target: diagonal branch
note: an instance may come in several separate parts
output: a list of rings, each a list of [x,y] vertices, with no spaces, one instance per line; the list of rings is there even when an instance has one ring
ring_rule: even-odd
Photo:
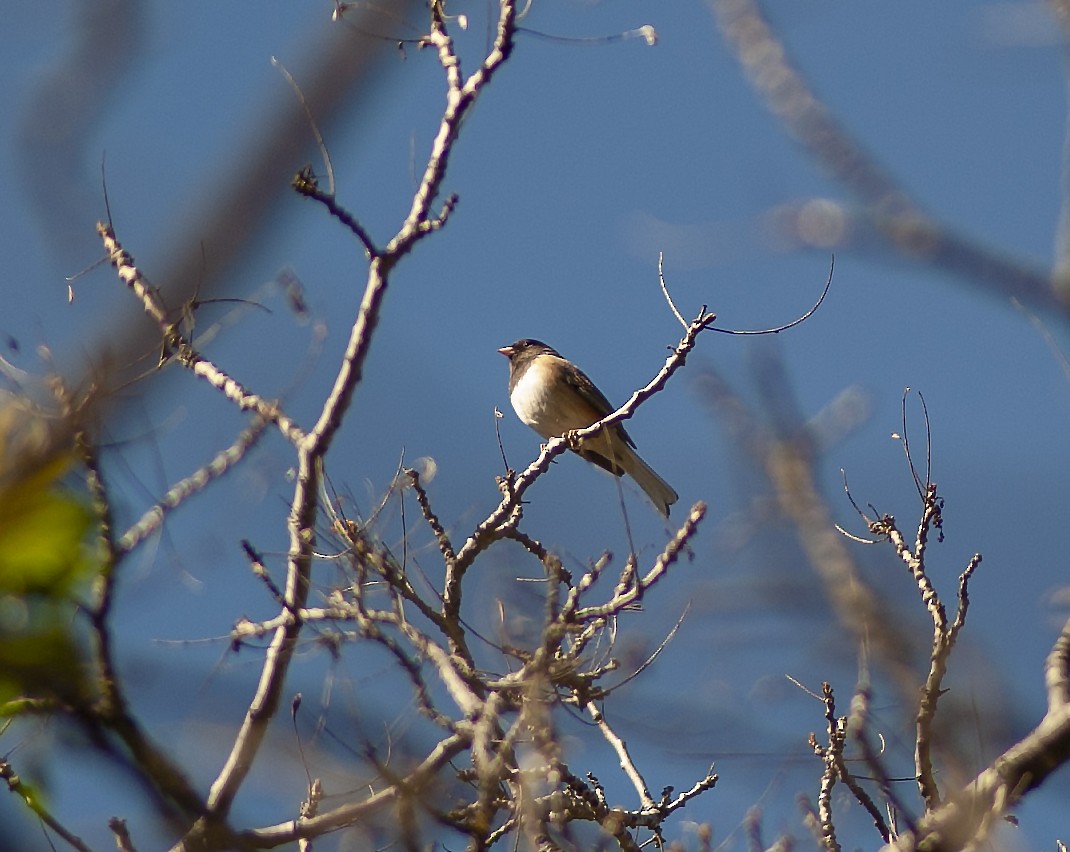
[[[950,271],[970,287],[982,289],[1000,297],[1014,296],[1034,309],[1050,311],[1066,319],[1070,294],[1063,269],[1055,279],[1045,270],[1008,257],[985,244],[953,230],[927,215],[895,179],[836,118],[791,58],[787,47],[763,14],[758,0],[714,0],[711,5],[718,26],[758,95],[808,153],[865,206],[858,214],[822,200],[822,206],[833,211],[840,231],[845,220],[873,231],[895,252]]]
[[[716,317],[703,307],[658,373],[647,385],[633,393],[625,403],[606,417],[588,427],[548,441],[536,459],[519,476],[509,476],[501,485],[504,496],[500,504],[472,533],[458,552],[453,566],[447,568],[444,597],[444,612],[455,616],[459,613],[461,592],[460,585],[465,572],[479,554],[491,543],[504,535],[503,528],[514,526],[519,519],[518,510],[525,491],[546,472],[554,459],[611,425],[629,419],[642,403],[661,391],[675,372],[683,365],[696,343],[699,334],[710,327]]]
[[[157,503],[146,511],[139,520],[122,535],[114,547],[120,555],[129,553],[161,526],[167,513],[175,509],[188,499],[205,488],[212,481],[219,478],[239,462],[262,435],[267,422],[264,418],[255,417],[252,423],[242,431],[232,445],[221,451],[209,462],[189,476],[172,486]]]
[[[109,261],[117,270],[120,280],[130,288],[142,304],[146,314],[161,327],[166,351],[177,353],[180,363],[221,391],[242,410],[253,410],[263,418],[275,424],[287,439],[295,444],[303,438],[303,431],[282,412],[277,403],[268,401],[248,390],[199,353],[178,329],[176,324],[171,320],[158,292],[148,281],[136,265],[132,256],[123,249],[110,225],[98,221],[97,231],[103,242]]]

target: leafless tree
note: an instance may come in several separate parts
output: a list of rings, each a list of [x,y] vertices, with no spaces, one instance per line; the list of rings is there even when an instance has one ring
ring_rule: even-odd
[[[661,288],[683,331],[664,361],[620,408],[589,428],[550,440],[523,471],[503,466],[497,506],[469,527],[442,520],[420,464],[402,464],[371,512],[360,514],[335,488],[327,456],[354,407],[396,268],[426,240],[445,238],[457,198],[443,192],[451,158],[473,106],[508,64],[521,12],[514,0],[498,0],[492,39],[467,76],[453,36],[462,23],[441,0],[431,0],[417,47],[435,53],[446,85],[445,105],[405,217],[391,237],[379,241],[338,196],[326,144],[322,176],[307,167],[293,177],[292,188],[353,237],[365,282],[347,340],[315,415],[306,420],[246,384],[206,354],[197,334],[201,292],[157,288],[110,221],[96,225],[105,256],[149,322],[152,337],[133,336],[127,353],[153,351],[149,375],[182,369],[248,418],[230,444],[154,498],[135,522],[119,529],[99,428],[120,385],[144,381],[115,357],[75,378],[53,371],[40,384],[21,379],[0,413],[5,454],[0,472],[0,568],[24,578],[3,590],[27,612],[23,628],[4,632],[5,715],[20,720],[62,718],[139,784],[178,850],[311,847],[343,829],[357,846],[423,848],[443,837],[477,850],[497,845],[541,850],[665,846],[674,840],[667,818],[703,801],[703,819],[716,808],[714,769],[657,792],[614,718],[619,691],[670,648],[679,623],[633,666],[622,671],[619,626],[692,555],[708,507],[696,501],[653,551],[634,547],[621,561],[604,552],[575,573],[555,548],[524,529],[525,495],[563,453],[631,416],[672,380],[716,319],[703,305],[687,320]],[[982,564],[979,553],[963,564],[953,596],[932,581],[929,544],[942,531],[942,496],[907,439],[906,397],[901,438],[921,509],[912,541],[892,515],[856,506],[863,533],[841,531],[817,480],[816,461],[830,446],[819,427],[790,410],[788,380],[773,363],[764,384],[773,415],[763,421],[713,369],[702,370],[698,387],[767,487],[773,515],[790,528],[845,639],[863,657],[846,716],[839,713],[832,682],[810,691],[823,710],[825,737],[810,734],[817,804],[805,800],[801,822],[823,848],[839,849],[843,814],[858,807],[874,825],[870,843],[896,849],[975,849],[1027,794],[1070,758],[1070,623],[1063,629],[1043,671],[1049,710],[1030,733],[962,783],[943,781],[955,754],[941,745],[940,719],[951,716],[943,683],[967,620],[970,580]],[[294,473],[286,523],[287,553],[278,565],[253,540],[239,543],[273,613],[265,617],[237,616],[227,639],[231,653],[257,654],[258,679],[240,718],[228,719],[215,773],[203,786],[136,708],[116,653],[115,598],[125,569],[177,509],[228,477],[269,434],[284,442]],[[855,196],[857,206],[815,202],[778,210],[779,227],[800,242],[846,250],[871,240],[918,261],[944,267],[977,286],[1011,294],[1031,310],[1066,319],[1065,270],[1043,273],[993,255],[924,214],[840,126],[787,58],[787,51],[752,0],[715,0],[715,19],[763,98],[793,136]],[[250,822],[236,812],[255,763],[267,761],[269,737],[292,722],[299,751],[302,696],[289,691],[298,650],[309,642],[333,657],[376,654],[420,717],[411,735],[395,739],[361,732],[349,746],[358,790],[333,790],[303,759],[277,763],[307,780],[304,798],[274,821]],[[540,573],[539,616],[519,640],[509,629],[510,603],[499,603],[497,639],[480,636],[463,604],[473,587],[471,567],[506,542],[523,552]],[[906,569],[932,627],[927,666],[919,670],[909,639],[857,565],[856,548],[884,543]],[[915,792],[893,778],[872,713],[872,698],[883,688],[911,705]],[[586,736],[618,764],[631,801],[618,805],[592,770],[570,753],[562,730],[578,717],[587,721]],[[55,837],[78,850],[90,848],[22,775],[16,749],[0,761],[9,788]],[[394,547],[384,540],[382,515],[416,511],[434,559],[409,553],[409,528]],[[59,479],[74,466],[92,502],[91,513],[66,496]],[[119,849],[138,849],[137,834],[118,813],[108,823]],[[196,280],[189,251],[167,265],[166,279]],[[759,809],[743,821],[751,848],[763,849]],[[290,115],[290,125],[319,134],[309,109]],[[702,824],[695,843],[709,849],[710,830]],[[336,3],[336,16],[352,15],[351,4]],[[790,848],[787,834],[768,848]],[[91,557],[81,546],[92,531]],[[850,796],[835,800],[838,783]]]

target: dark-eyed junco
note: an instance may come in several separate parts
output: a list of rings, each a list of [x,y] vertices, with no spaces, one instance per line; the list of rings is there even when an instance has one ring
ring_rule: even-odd
[[[550,347],[538,340],[522,339],[497,350],[510,360],[509,394],[511,403],[519,419],[547,439],[590,426],[616,410],[604,395],[581,370]],[[679,498],[674,489],[640,458],[634,450],[635,444],[620,423],[616,423],[584,441],[576,452],[582,457],[617,476],[628,473],[648,496],[662,515],[668,516],[669,508]]]

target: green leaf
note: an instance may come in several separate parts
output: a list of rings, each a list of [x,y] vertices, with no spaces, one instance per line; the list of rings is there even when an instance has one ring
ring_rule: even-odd
[[[74,582],[87,573],[91,566],[86,558],[83,542],[91,519],[89,510],[76,499],[52,484],[59,471],[55,465],[49,465],[34,474],[11,484],[0,493],[0,594],[40,593],[54,598],[64,596]]]
[[[54,698],[66,703],[79,704],[87,693],[86,674],[78,647],[67,630],[59,626],[43,626],[37,629],[14,632],[0,630],[0,706],[9,711],[35,708],[35,703],[13,703],[13,699],[40,698]]]

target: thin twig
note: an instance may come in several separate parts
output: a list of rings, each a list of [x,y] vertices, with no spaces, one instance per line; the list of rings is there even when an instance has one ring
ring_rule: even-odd
[[[416,495],[417,501],[424,518],[435,537],[442,555],[447,564],[454,561],[456,556],[448,535],[431,507],[427,494],[420,481],[419,472],[414,469],[408,468],[405,472]]]
[[[79,837],[68,830],[55,818],[47,808],[38,794],[30,787],[24,784],[11,765],[6,759],[0,759],[0,778],[7,786],[9,791],[17,795],[30,810],[47,826],[67,843],[79,852],[93,852]]]
[[[663,264],[664,258],[664,253],[659,251],[658,258],[658,272],[659,282],[664,296],[672,312],[686,332],[688,325],[674,303],[669,293],[666,283]]]
[[[603,605],[573,609],[574,601],[578,602],[578,596],[571,595],[564,608],[564,617],[577,622],[606,618],[621,611],[626,607],[640,600],[644,592],[659,580],[686,550],[688,543],[695,535],[707,511],[707,505],[700,501],[694,505],[685,521],[657,558],[650,570],[627,589],[618,591],[611,600]]]
[[[870,746],[868,735],[870,688],[867,671],[860,679],[851,701],[851,710],[846,727],[862,751],[865,764],[874,775],[882,792],[887,797],[891,797],[892,791],[886,773]],[[861,787],[857,780],[848,770],[845,761],[841,767],[841,776],[857,800],[869,814],[884,842],[889,842],[890,830],[882,814],[867,792]]]
[[[290,820],[273,825],[244,832],[237,838],[256,848],[264,848],[294,842],[301,838],[314,838],[336,829],[353,824],[380,811],[386,806],[397,801],[403,793],[417,793],[430,783],[450,762],[470,746],[470,731],[464,730],[456,733],[440,741],[421,762],[402,778],[358,801],[350,801],[305,820]]]
[[[309,104],[297,82],[283,64],[273,55],[270,61],[275,68],[282,74],[293,90],[304,112],[311,130],[321,153],[328,180],[328,194],[333,197],[335,193],[335,178],[333,166],[327,146],[313,115]]]
[[[309,170],[305,169],[297,173],[291,181],[291,185],[298,194],[316,201],[323,205],[331,215],[356,236],[363,246],[367,258],[372,259],[378,257],[380,253],[369,233],[356,217],[339,204],[333,192],[325,192],[320,189],[316,180]]]
[[[829,291],[833,278],[835,260],[833,256],[830,266],[829,274],[824,287],[818,299],[810,309],[790,322],[778,326],[760,329],[733,329],[711,328],[712,331],[724,334],[748,336],[756,335],[761,336],[765,335],[778,334],[801,324],[813,316],[820,307]]]
[[[862,759],[866,764],[896,816],[897,821],[901,819],[910,831],[914,826],[914,818],[900,800],[888,777],[880,758],[874,750],[869,738],[870,683],[868,675],[860,679],[851,702],[851,715],[847,722],[847,730],[850,730],[862,754]],[[862,803],[869,812],[878,831],[887,843],[891,836],[891,831],[881,812],[876,810],[865,803]]]
[[[615,751],[618,757],[620,766],[628,777],[637,793],[644,811],[656,811],[658,807],[651,795],[645,781],[637,769],[624,741],[610,726],[603,713],[593,702],[589,702],[585,708],[596,724],[603,736]]]

